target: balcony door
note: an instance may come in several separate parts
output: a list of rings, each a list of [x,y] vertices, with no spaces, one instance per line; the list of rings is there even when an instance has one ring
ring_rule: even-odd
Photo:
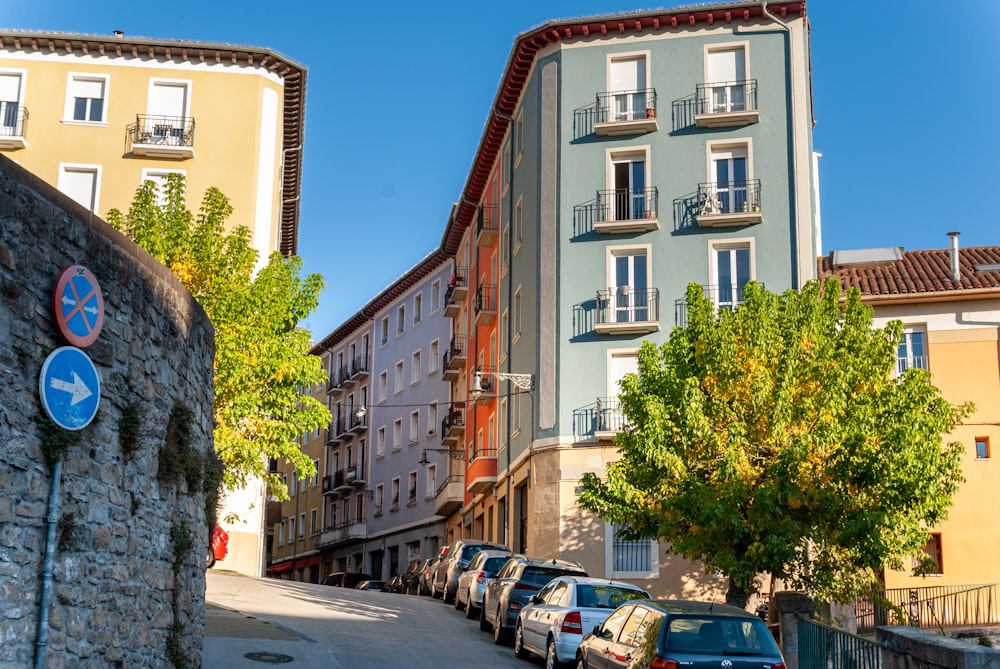
[[[714,180],[714,195],[719,213],[726,214],[746,211],[748,204],[748,168],[747,151],[743,148],[724,149],[712,152],[712,169]]]
[[[641,251],[617,253],[613,256],[613,285],[614,317],[616,323],[649,321],[647,255]]]
[[[743,302],[743,290],[747,282],[751,280],[751,266],[750,249],[747,245],[730,247],[716,248],[714,252],[714,269],[717,282],[714,298],[717,308],[731,310]]]
[[[643,218],[646,208],[645,196],[646,186],[646,166],[644,156],[636,156],[613,159],[612,170],[614,201],[613,220],[621,221],[639,219]]]
[[[19,135],[18,124],[21,89],[21,74],[0,73],[0,134],[8,136]]]
[[[152,134],[153,138],[162,141],[168,141],[168,138],[180,138],[184,131],[184,120],[187,115],[188,103],[188,87],[186,83],[182,82],[152,81],[150,87],[147,105],[147,125],[146,130]]]
[[[628,373],[638,373],[638,361],[636,353],[631,351],[627,352],[616,351],[608,353],[607,392],[606,400],[601,406],[598,428],[599,431],[612,431],[616,432],[621,430],[623,422],[618,396],[621,391],[620,382]]]
[[[722,113],[746,110],[746,75],[745,54],[742,48],[709,51],[707,58],[707,68],[708,74],[706,92],[708,108],[705,110],[710,113]]]
[[[646,62],[644,56],[624,59],[612,60],[610,66],[611,92],[611,121],[630,121],[639,118],[645,118],[646,103],[645,98],[647,85],[646,80]]]

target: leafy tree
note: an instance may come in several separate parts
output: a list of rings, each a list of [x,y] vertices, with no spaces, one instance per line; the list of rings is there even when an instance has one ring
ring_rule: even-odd
[[[841,304],[839,283],[833,279],[824,286],[812,281],[801,290],[774,295],[753,282],[746,287],[746,302],[734,311],[716,310],[698,285],[687,288],[687,326],[674,329],[669,341],[657,347],[648,342],[639,349],[637,374],[628,374],[621,384],[620,402],[626,425],[615,439],[622,459],[609,465],[603,480],[593,473],[584,475],[581,506],[618,525],[632,538],[656,538],[669,542],[673,552],[728,576],[727,602],[743,607],[764,572],[821,596],[846,601],[872,583],[884,565],[902,569],[903,557],[919,553],[927,539],[927,529],[943,519],[961,479],[961,445],[941,440],[971,411],[971,405],[954,406],[943,400],[926,370],[912,369],[893,377],[902,326],[897,320],[880,329],[873,328],[872,311],[852,289]]]
[[[316,273],[300,278],[301,258],[272,253],[266,266],[255,272],[258,253],[251,245],[250,231],[241,225],[226,233],[225,224],[233,209],[226,197],[215,188],[208,188],[196,217],[186,209],[184,176],[171,174],[161,192],[152,181],[145,181],[138,189],[126,216],[114,208],[108,214],[107,221],[151,253],[180,279],[204,309],[215,327],[214,399],[215,449],[224,465],[224,484],[229,490],[240,487],[253,477],[267,477],[274,495],[288,497],[283,481],[267,472],[267,458],[284,458],[293,464],[299,477],[310,477],[316,472],[311,459],[298,448],[297,436],[330,423],[330,414],[325,405],[299,390],[326,380],[319,358],[308,355],[311,334],[296,325],[316,308],[324,280]]]

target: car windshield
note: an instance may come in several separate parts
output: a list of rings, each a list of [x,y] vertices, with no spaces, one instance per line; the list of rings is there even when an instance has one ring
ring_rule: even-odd
[[[756,618],[732,618],[705,616],[673,617],[669,623],[665,643],[665,650],[701,654],[728,655],[778,655],[779,651],[771,635],[762,621]]]
[[[577,603],[580,608],[599,608],[614,609],[625,602],[635,599],[650,599],[649,595],[644,591],[612,585],[604,585],[578,584],[577,589]]]
[[[486,572],[493,573],[497,572],[507,560],[509,556],[494,556],[485,560],[485,563],[480,566],[481,570]]]
[[[465,546],[461,554],[461,560],[465,561],[469,560],[484,549],[484,547],[479,545],[468,545],[470,546]]]

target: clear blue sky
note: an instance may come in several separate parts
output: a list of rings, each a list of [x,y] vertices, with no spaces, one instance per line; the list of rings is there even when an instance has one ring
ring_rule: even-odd
[[[452,201],[458,200],[515,36],[553,18],[559,19],[657,8],[629,0],[510,0],[502,4],[447,0],[424,3],[398,1],[289,3],[175,0],[167,4],[102,1],[39,0],[7,3],[0,18],[3,28],[105,34],[120,30],[131,36],[229,43],[270,48],[308,67],[305,145],[299,247],[306,271],[322,273],[328,282],[318,311],[305,324],[321,339],[439,244]],[[824,250],[898,245],[910,249],[944,248],[948,231],[959,230],[963,246],[1000,244],[1000,184],[982,176],[994,173],[1000,152],[1000,45],[995,32],[1000,22],[1000,0],[969,0],[953,5],[935,0],[813,0],[809,3],[815,119],[814,146],[819,153]]]

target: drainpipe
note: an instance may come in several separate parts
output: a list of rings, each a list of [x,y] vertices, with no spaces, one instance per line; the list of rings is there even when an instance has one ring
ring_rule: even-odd
[[[51,477],[48,510],[46,544],[44,558],[42,591],[40,602],[36,647],[35,669],[45,669],[46,660],[49,614],[49,604],[51,597],[53,582],[53,567],[56,542],[56,531],[58,523],[59,496],[61,476],[61,458],[54,463]]]
[[[956,231],[947,233],[951,240],[950,249],[951,279],[955,282],[961,282],[961,275],[959,265],[959,243],[958,238],[960,233]]]

